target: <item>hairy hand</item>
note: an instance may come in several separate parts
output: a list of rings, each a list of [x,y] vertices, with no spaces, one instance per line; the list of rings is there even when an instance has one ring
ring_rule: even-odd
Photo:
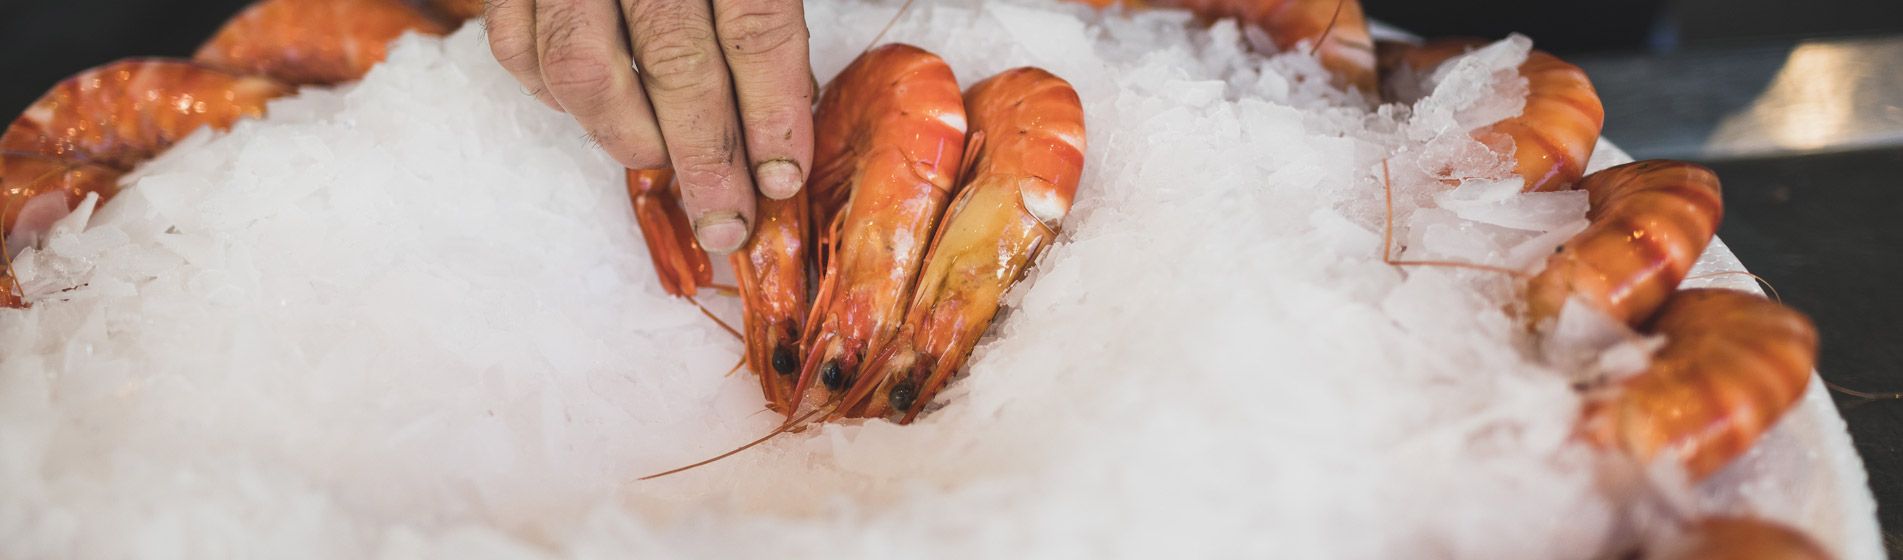
[[[802,186],[812,161],[812,85],[807,32],[800,0],[490,0],[485,16],[491,50],[506,69],[544,104],[572,115],[610,155],[627,168],[674,167],[682,192],[682,201],[704,249],[729,253],[744,244],[754,222],[756,179],[759,193],[778,199],[793,196]]]

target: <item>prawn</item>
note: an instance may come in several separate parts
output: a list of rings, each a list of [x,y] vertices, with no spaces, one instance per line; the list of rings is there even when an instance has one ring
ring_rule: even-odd
[[[117,179],[135,165],[149,159],[202,126],[222,130],[239,120],[261,115],[268,100],[289,92],[289,88],[270,79],[237,75],[188,62],[160,59],[129,59],[83,71],[55,85],[0,133],[0,237],[9,240],[0,258],[7,287],[0,296],[0,307],[24,307],[26,303],[11,269],[11,257],[23,246],[35,243],[53,222],[68,212],[89,194],[96,194],[103,201],[118,193]]]
[[[1767,521],[1737,517],[1714,517],[1697,521],[1678,541],[1664,546],[1655,554],[1644,556],[1652,560],[1828,560],[1833,557],[1815,540],[1791,527]]]
[[[1588,228],[1561,245],[1547,260],[1545,268],[1527,283],[1528,324],[1537,326],[1557,316],[1567,299],[1578,296],[1610,316],[1635,327],[1643,322],[1670,296],[1715,234],[1724,212],[1717,174],[1694,163],[1650,159],[1605,169],[1585,178],[1579,186],[1589,194]]]
[[[965,99],[972,132],[970,167],[963,173],[965,183],[938,228],[900,333],[864,368],[878,384],[875,392],[871,381],[857,385],[842,402],[853,403],[871,397],[864,410],[854,413],[876,417],[899,414],[899,423],[910,423],[966,360],[997,312],[1002,297],[1052,241],[1074,198],[1084,162],[1085,134],[1081,101],[1066,81],[1038,68],[1019,68],[999,74],[972,87]]]
[[[484,16],[486,0],[428,0],[426,3],[429,8],[442,19],[454,22],[459,22]]]
[[[1589,399],[1582,412],[1581,429],[1587,440],[1602,448],[1615,450],[1644,463],[1668,454],[1682,464],[1693,481],[1705,478],[1748,450],[1764,432],[1803,395],[1812,374],[1818,343],[1815,327],[1802,313],[1750,293],[1721,289],[1690,289],[1674,293],[1647,326],[1648,331],[1668,338],[1645,371],[1616,383],[1606,394]]]
[[[200,127],[223,129],[241,119],[262,116],[266,101],[290,92],[287,86],[266,78],[240,75],[188,62],[162,59],[129,59],[89,69],[61,82],[25,110],[0,136],[0,154],[31,154],[61,161],[95,164],[123,171],[149,159]],[[0,156],[0,173],[5,173],[5,158]]]
[[[236,72],[265,75],[293,85],[334,84],[359,79],[387,55],[387,44],[406,32],[414,31],[428,35],[442,35],[449,30],[400,0],[259,0],[231,18],[194,56],[195,61]]]
[[[803,322],[807,313],[808,267],[811,252],[807,197],[804,191],[786,200],[759,199],[759,222],[746,245],[729,256],[742,305],[743,331],[737,331],[720,324],[742,339],[746,347],[743,363],[759,376],[770,409],[789,410],[792,382],[788,377],[797,372],[802,350],[800,345]],[[691,232],[687,217],[670,185],[673,174],[670,168],[628,170],[627,186],[640,230],[663,289],[671,295],[691,299],[702,287],[714,287],[711,262]],[[719,319],[702,307],[702,311],[719,323]]]
[[[819,288],[806,323],[805,351],[788,414],[806,399],[833,406],[850,386],[879,381],[858,374],[863,361],[896,332],[935,225],[954,189],[965,146],[966,117],[957,82],[949,66],[937,56],[911,45],[889,44],[868,50],[846,67],[827,87],[817,108],[813,205],[822,209],[828,251]],[[825,210],[842,194],[846,199],[840,211]]]
[[[626,170],[626,184],[636,219],[662,287],[668,294],[678,297],[692,297],[701,287],[712,285],[713,275],[709,258],[691,233],[688,219],[678,201],[671,168]]]
[[[1528,94],[1522,114],[1482,128],[1472,133],[1476,139],[1498,151],[1514,150],[1516,174],[1525,180],[1525,192],[1567,190],[1580,180],[1603,127],[1604,108],[1586,73],[1578,67],[1542,51],[1532,50],[1517,71],[1528,81]],[[1425,75],[1447,61],[1464,54],[1483,43],[1474,40],[1450,39],[1418,45],[1384,42],[1380,46],[1379,64],[1384,81],[1404,67]]]
[[[770,409],[790,414],[793,409],[793,392],[803,350],[801,334],[809,311],[807,298],[809,291],[808,265],[811,261],[810,212],[807,194],[803,191],[787,199],[777,200],[762,197],[758,204],[759,223],[745,246],[729,256],[742,302],[747,364],[759,377]]]
[[[1322,64],[1330,73],[1336,86],[1358,89],[1371,95],[1378,93],[1375,46],[1360,0],[1073,0],[1101,9],[1117,5],[1132,9],[1152,7],[1183,8],[1206,20],[1233,18],[1267,32],[1277,50],[1290,51],[1305,41],[1311,45],[1309,54],[1318,55]]]

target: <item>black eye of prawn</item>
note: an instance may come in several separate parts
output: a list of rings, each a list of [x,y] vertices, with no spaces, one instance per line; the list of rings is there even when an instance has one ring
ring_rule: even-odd
[[[889,402],[895,411],[909,412],[917,395],[917,388],[911,381],[903,381],[893,386],[888,395]]]
[[[775,371],[783,376],[792,375],[796,371],[798,364],[793,351],[785,346],[782,346],[775,349],[772,354],[771,360],[771,364]]]
[[[829,389],[835,391],[840,391],[845,389],[847,384],[847,380],[837,361],[829,361],[824,364],[821,369],[821,382]]]

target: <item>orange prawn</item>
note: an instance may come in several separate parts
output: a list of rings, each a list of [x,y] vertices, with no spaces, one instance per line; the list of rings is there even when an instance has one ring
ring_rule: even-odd
[[[442,35],[449,30],[400,0],[260,0],[233,17],[193,56],[197,62],[237,72],[265,75],[290,84],[333,84],[359,79],[387,55],[387,44],[409,30],[429,35]]]
[[[806,352],[790,406],[796,408],[803,399],[834,406],[847,388],[879,381],[859,374],[863,361],[896,332],[935,226],[953,190],[965,146],[966,117],[957,82],[949,66],[937,56],[911,45],[889,44],[865,52],[838,75],[823,93],[816,115],[815,174],[810,182],[815,207],[827,208],[832,197],[846,196],[843,211],[818,218],[829,220],[828,251],[820,286],[807,322]]]
[[[41,155],[59,160],[98,164],[125,171],[157,154],[200,127],[225,128],[241,119],[262,116],[266,101],[290,92],[289,88],[271,79],[239,75],[187,62],[159,59],[130,59],[84,71],[56,85],[15,120],[0,138],[0,151]]]
[[[1812,374],[1818,342],[1815,327],[1803,314],[1753,294],[1724,289],[1688,289],[1672,295],[1648,326],[1649,331],[1668,338],[1645,371],[1617,383],[1606,396],[1589,400],[1582,413],[1581,428],[1588,440],[1601,447],[1616,450],[1645,463],[1671,452],[1694,481],[1709,476],[1746,451],[1804,394]]]
[[[854,414],[877,417],[895,415],[900,423],[910,423],[963,364],[991,322],[1006,291],[1017,282],[1052,241],[1073,200],[1084,164],[1085,136],[1083,110],[1078,95],[1067,82],[1039,68],[1019,68],[999,74],[972,87],[965,99],[972,132],[970,166],[964,173],[964,183],[938,229],[899,335],[865,366],[869,381],[856,385],[842,402],[857,403],[869,397],[869,402]]]
[[[745,342],[744,364],[759,376],[770,409],[785,412],[791,405],[792,375],[798,371],[802,325],[808,311],[808,268],[811,252],[807,196],[804,191],[786,200],[759,199],[759,223],[746,245],[729,256],[742,304],[743,330],[735,333]],[[628,170],[627,186],[641,232],[662,287],[670,295],[692,299],[701,288],[714,286],[710,260],[693,235],[687,218],[670,183],[673,175],[670,168]]]
[[[427,6],[444,21],[459,22],[484,16],[486,0],[427,0]]]
[[[685,212],[679,204],[671,168],[626,170],[626,182],[636,219],[662,287],[668,294],[678,297],[691,297],[702,287],[711,285],[713,277],[711,263],[693,235]]]
[[[102,200],[117,192],[117,180],[123,172],[96,164],[63,162],[34,154],[7,154],[0,157],[0,164],[5,170],[0,176],[0,229],[0,284],[0,308],[24,308],[26,302],[11,268],[11,257],[18,249],[37,244],[39,234],[49,229],[52,223],[63,217],[89,193],[98,193]]]
[[[1475,131],[1473,137],[1496,150],[1514,149],[1516,174],[1525,179],[1525,191],[1553,191],[1571,188],[1581,177],[1601,132],[1605,115],[1601,101],[1585,72],[1578,67],[1542,51],[1532,50],[1518,71],[1528,82],[1528,95],[1523,113]],[[1418,45],[1385,42],[1380,45],[1380,68],[1384,79],[1402,68],[1410,68],[1424,76],[1446,61],[1482,45],[1481,41],[1453,39]]]
[[[1311,43],[1310,54],[1318,55],[1323,66],[1332,74],[1335,86],[1358,89],[1371,95],[1378,93],[1375,46],[1360,0],[1074,0],[1099,8],[1117,5],[1135,9],[1150,7],[1184,8],[1207,20],[1233,18],[1266,31],[1277,49],[1287,52],[1305,41]]]
[[[118,192],[116,178],[203,126],[223,130],[239,120],[262,115],[266,101],[289,92],[289,88],[270,79],[237,75],[188,62],[159,59],[133,59],[111,63],[82,72],[57,84],[33,104],[0,135],[0,231],[17,245],[32,241],[91,192],[105,201]],[[19,307],[25,304],[9,268],[6,294],[0,297],[0,307]],[[8,267],[15,247],[8,247],[4,255]]]
[[[1816,541],[1793,528],[1780,524],[1756,519],[1735,517],[1714,517],[1696,521],[1678,541],[1661,548],[1657,553],[1643,556],[1650,560],[1828,560],[1833,557]]]
[[[1715,234],[1724,212],[1718,176],[1705,167],[1683,162],[1650,159],[1605,169],[1586,178],[1579,186],[1589,193],[1588,228],[1563,244],[1547,261],[1545,268],[1527,283],[1528,322],[1537,326],[1557,316],[1568,298],[1579,297],[1616,319],[1633,326],[1645,321],[1678,285]]]

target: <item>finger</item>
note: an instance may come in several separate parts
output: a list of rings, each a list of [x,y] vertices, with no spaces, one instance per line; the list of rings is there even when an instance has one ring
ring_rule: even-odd
[[[696,235],[705,250],[730,253],[746,241],[754,218],[755,193],[748,170],[729,77],[713,28],[710,6],[703,0],[627,0],[627,24],[642,82],[654,107],[682,191],[683,205],[695,223]]]
[[[564,110],[573,115],[595,141],[618,162],[628,168],[664,167],[668,161],[662,135],[648,102],[636,79],[615,0],[538,0],[535,15],[540,72],[547,89]]]
[[[803,186],[813,151],[812,85],[807,30],[800,0],[714,0],[716,34],[731,73],[747,151],[760,194],[777,199],[792,197]]]
[[[525,88],[528,93],[557,111],[562,110],[543,85],[539,69],[534,32],[534,8],[532,0],[490,0],[484,14],[484,26],[492,53],[501,65]]]

